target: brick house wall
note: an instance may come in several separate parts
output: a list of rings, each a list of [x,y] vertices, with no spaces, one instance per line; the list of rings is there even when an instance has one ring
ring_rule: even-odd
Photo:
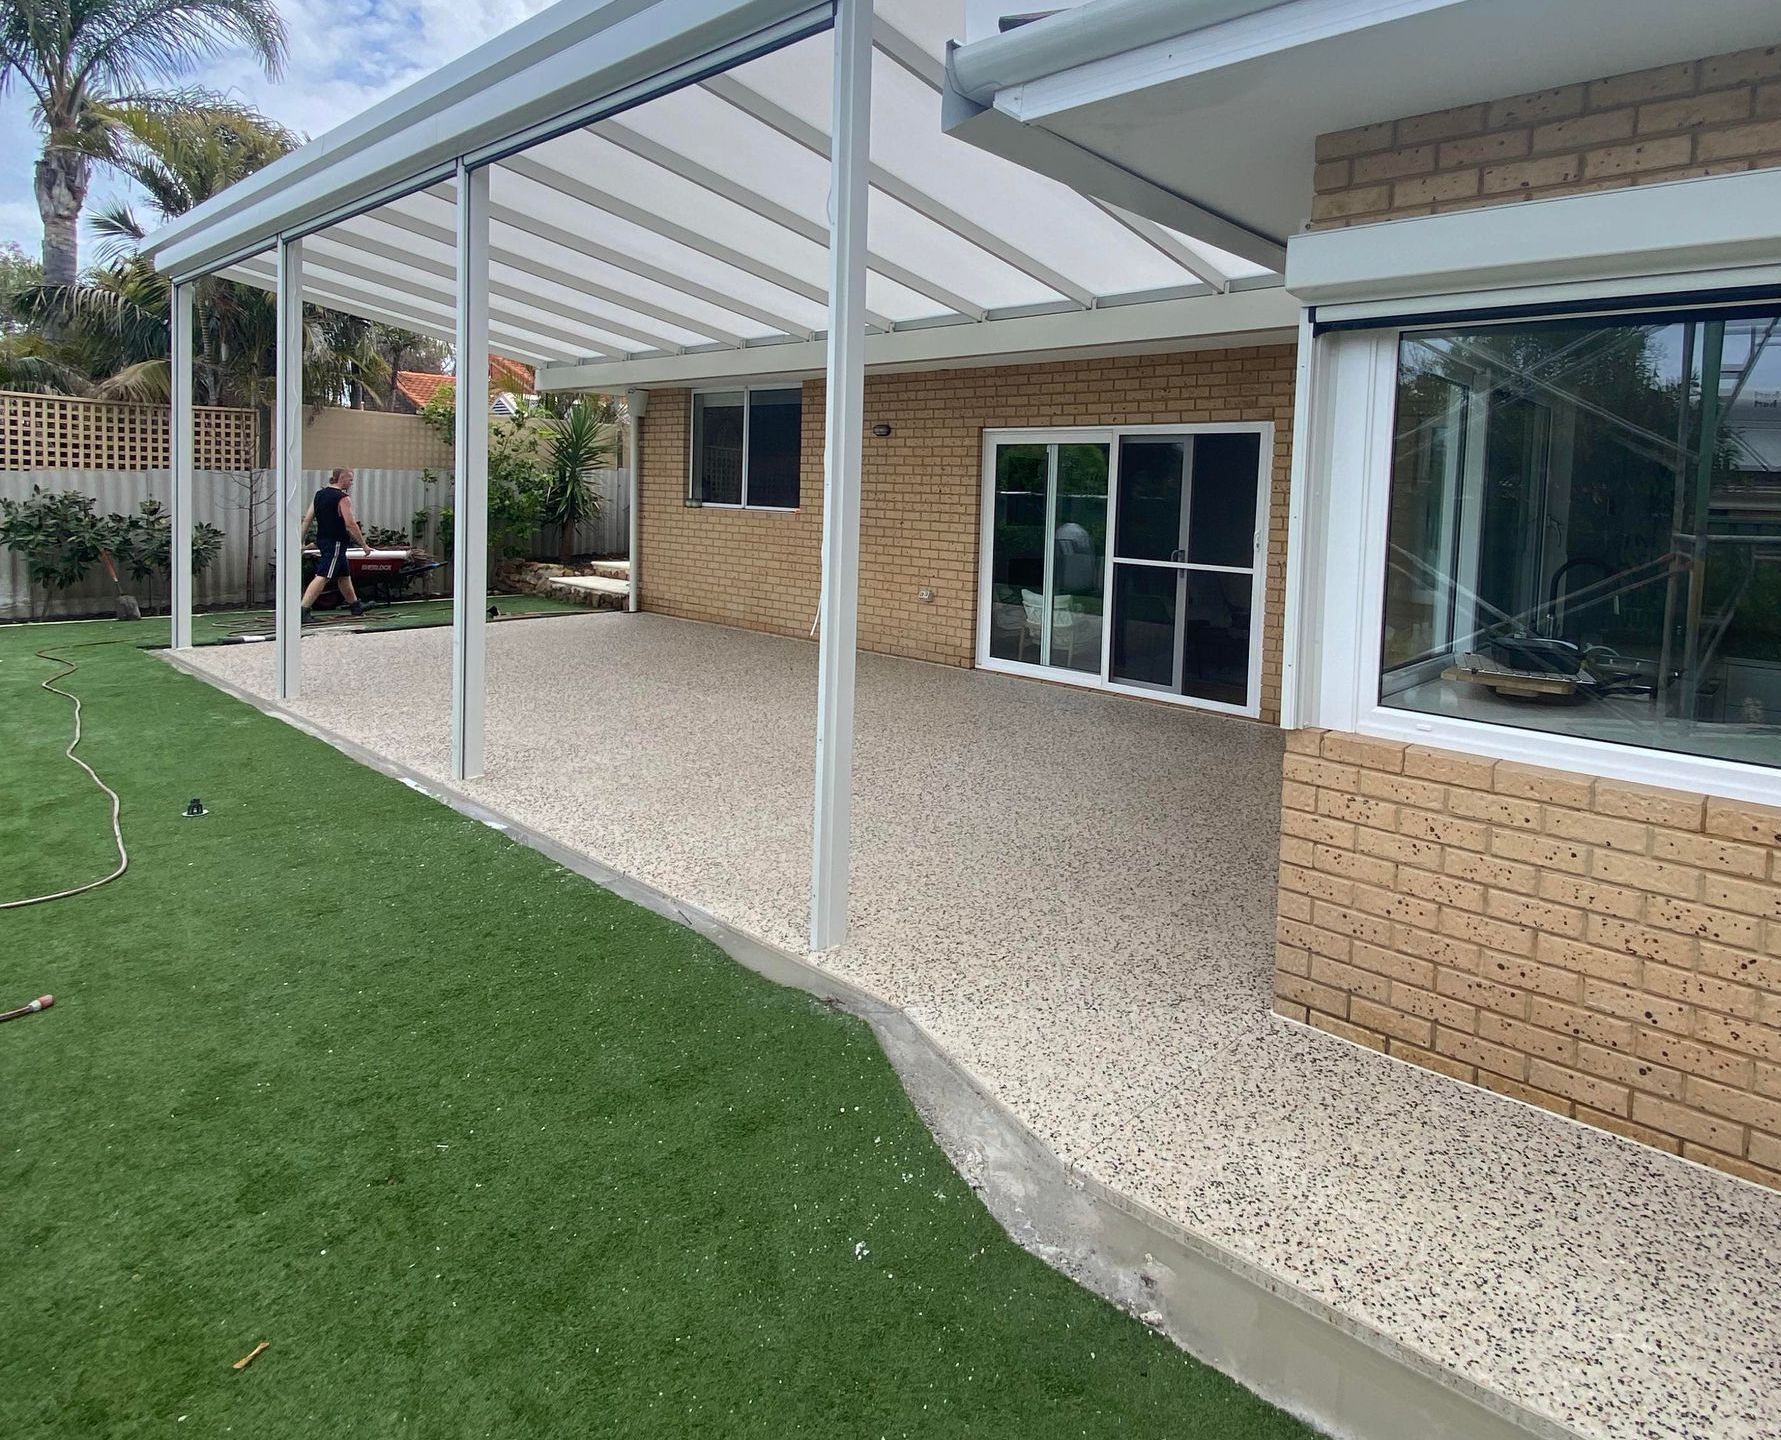
[[[866,377],[865,422],[892,426],[889,437],[866,436],[862,480],[860,646],[867,650],[960,666],[975,664],[983,430],[997,428],[1273,421],[1275,428],[1263,641],[1262,712],[1269,723],[1278,720],[1288,486],[1295,352],[1291,344]],[[796,512],[750,511],[688,505],[690,391],[654,390],[638,427],[641,603],[644,610],[807,638],[817,611],[822,519],[823,383],[810,380],[803,385],[802,507]]]
[[[1781,165],[1781,44],[1373,124],[1321,136],[1316,143],[1312,229],[1337,227]]]
[[[1767,1185],[1781,1187],[1781,811],[1359,736],[1303,729],[1289,735],[1284,774],[1275,1010],[1354,1042]]]
[[[1290,734],[1284,768],[1275,983],[1277,1013],[1373,1049],[1763,1184],[1781,1187],[1781,811],[1349,734],[1308,730]],[[1781,44],[1368,125],[1318,138],[1311,229],[1332,228],[1781,165]]]

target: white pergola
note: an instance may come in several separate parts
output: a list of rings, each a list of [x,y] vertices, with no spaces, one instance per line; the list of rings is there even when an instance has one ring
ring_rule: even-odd
[[[944,134],[940,119],[948,42],[963,26],[956,0],[566,0],[204,204],[152,236],[144,249],[174,281],[174,646],[191,645],[192,285],[214,273],[275,291],[279,315],[276,675],[280,699],[297,697],[302,304],[383,320],[455,344],[458,375],[484,375],[491,350],[538,366],[541,388],[630,391],[720,377],[826,373],[825,477],[811,942],[820,951],[843,937],[847,904],[863,370],[1151,347],[1295,328],[1298,310],[1280,287],[1284,244],[1124,173],[1092,196]],[[479,406],[457,407],[452,775],[465,780],[483,771],[488,432]]]

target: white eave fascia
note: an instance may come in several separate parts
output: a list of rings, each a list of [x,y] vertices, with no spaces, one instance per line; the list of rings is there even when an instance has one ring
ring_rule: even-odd
[[[830,0],[561,0],[542,12],[258,172],[153,233],[141,247],[159,269],[185,280],[270,244],[280,235],[297,235],[438,179],[460,158],[493,159],[502,147],[541,139],[554,128],[581,123],[715,68],[736,64],[754,51],[821,29],[833,16]]]
[[[1181,299],[1144,302],[968,323],[927,326],[866,335],[864,360],[869,371],[937,369],[1215,346],[1292,342],[1301,317],[1300,306],[1277,284]],[[823,373],[827,340],[821,339],[572,364],[548,364],[537,369],[538,390],[581,390],[605,393],[718,381],[793,377]]]
[[[1671,277],[1692,277],[1685,290],[1771,284],[1781,265],[1781,168],[1700,178],[1301,234],[1288,241],[1286,288],[1302,303],[1316,308],[1319,322],[1523,302],[1537,293],[1551,299],[1577,298],[1587,293],[1659,293]]]

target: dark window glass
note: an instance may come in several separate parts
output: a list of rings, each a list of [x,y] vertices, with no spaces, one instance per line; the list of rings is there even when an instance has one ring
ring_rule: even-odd
[[[1171,567],[1115,566],[1114,582],[1111,675],[1115,681],[1173,690],[1175,686],[1176,626],[1181,571]]]
[[[1116,555],[1129,559],[1182,560],[1182,515],[1183,489],[1188,441],[1181,439],[1148,439],[1126,438],[1120,441],[1118,530]]]
[[[739,505],[743,497],[743,396],[741,392],[696,394],[693,398],[692,423],[693,464],[692,496],[701,503]]]
[[[1254,553],[1260,435],[1240,433],[1204,433],[1194,437],[1187,560],[1196,564],[1252,568]]]
[[[748,397],[749,417],[746,503],[752,507],[794,509],[800,505],[801,391],[796,388],[751,391]]]
[[[1186,607],[1182,622],[1182,672],[1180,694],[1235,705],[1246,704],[1249,667],[1252,575],[1185,570]]]

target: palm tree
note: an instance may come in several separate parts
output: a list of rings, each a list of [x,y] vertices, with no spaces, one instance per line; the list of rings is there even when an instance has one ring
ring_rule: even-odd
[[[90,228],[103,239],[99,265],[76,285],[24,287],[12,304],[34,326],[36,342],[16,357],[40,366],[59,358],[63,374],[90,376],[83,385],[45,385],[108,397],[165,403],[170,396],[169,343],[170,291],[167,279],[134,252],[150,226],[129,206],[118,203],[89,217]],[[108,140],[105,161],[140,185],[156,220],[165,222],[202,202],[296,147],[300,137],[248,107],[202,91],[118,111]],[[199,404],[252,406],[269,417],[276,366],[276,317],[273,299],[258,289],[212,276],[196,281],[194,383]],[[305,394],[312,403],[337,403],[353,393],[383,394],[389,375],[368,321],[309,306],[305,313]],[[5,351],[0,348],[0,379],[6,374]]]
[[[43,227],[42,262],[47,286],[74,285],[79,273],[77,229],[95,159],[106,160],[121,112],[166,103],[155,87],[176,82],[200,63],[239,46],[249,49],[269,76],[277,77],[285,57],[286,33],[273,0],[0,0],[0,93],[16,81],[32,91],[32,116],[45,137],[35,172],[35,191]]]
[[[614,405],[604,396],[577,395],[571,398],[547,397],[537,403],[544,416],[541,458],[545,481],[543,519],[560,527],[560,561],[565,567],[572,563],[575,531],[581,522],[599,513],[600,499],[587,472],[611,463],[615,425]]]

